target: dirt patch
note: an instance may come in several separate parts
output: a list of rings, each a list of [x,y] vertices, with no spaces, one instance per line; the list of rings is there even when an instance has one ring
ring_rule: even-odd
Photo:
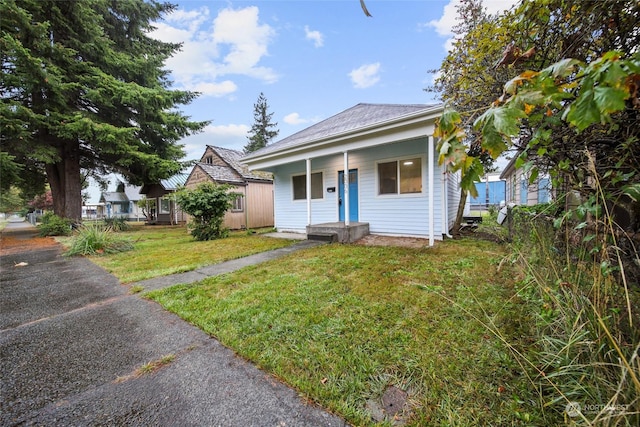
[[[429,240],[425,238],[401,237],[372,235],[368,235],[355,242],[355,244],[369,246],[393,246],[415,248],[429,247]]]
[[[38,249],[53,247],[59,244],[51,237],[31,237],[27,238],[15,236],[7,233],[2,235],[0,239],[0,255],[7,255],[22,252]]]

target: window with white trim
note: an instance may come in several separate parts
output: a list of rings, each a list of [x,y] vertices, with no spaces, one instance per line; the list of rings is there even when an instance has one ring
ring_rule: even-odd
[[[307,196],[306,191],[306,175],[297,175],[292,177],[293,193],[293,200],[306,200]],[[311,199],[323,199],[323,172],[316,172],[311,174]]]
[[[231,210],[233,212],[241,212],[244,210],[243,207],[244,203],[243,202],[244,196],[238,196],[233,200]]]
[[[422,193],[422,159],[418,157],[397,160],[386,162],[381,162],[377,164],[378,181],[378,195],[403,194]]]

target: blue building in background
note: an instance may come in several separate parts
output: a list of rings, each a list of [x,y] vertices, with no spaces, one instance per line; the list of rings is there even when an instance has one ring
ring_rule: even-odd
[[[499,174],[488,174],[483,182],[476,182],[475,185],[478,193],[478,197],[471,197],[470,200],[471,209],[478,210],[486,209],[490,206],[494,206],[498,207],[500,203],[506,201],[506,181],[500,179]]]

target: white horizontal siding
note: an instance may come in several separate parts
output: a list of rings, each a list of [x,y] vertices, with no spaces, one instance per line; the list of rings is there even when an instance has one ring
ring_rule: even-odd
[[[421,139],[372,148],[348,153],[349,169],[358,169],[359,222],[368,222],[371,233],[404,236],[428,237],[429,213],[429,193],[427,154],[427,137]],[[307,200],[293,201],[292,176],[306,173],[306,164],[302,161],[277,167],[274,171],[275,179],[275,191],[276,227],[280,230],[305,231],[307,223]],[[377,162],[405,158],[410,157],[422,157],[422,192],[418,194],[394,195],[378,196],[377,179]],[[323,173],[323,199],[312,200],[311,210],[312,224],[338,221],[339,216],[338,195],[338,172],[344,169],[343,155],[334,155],[311,160],[311,171]],[[431,167],[434,167],[434,234],[437,239],[441,238],[443,231],[442,222],[442,195],[443,175],[436,161]],[[327,193],[328,187],[335,187],[335,193]]]

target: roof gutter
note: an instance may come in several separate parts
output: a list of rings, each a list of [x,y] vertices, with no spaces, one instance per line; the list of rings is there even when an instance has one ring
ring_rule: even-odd
[[[334,151],[341,152],[346,148],[342,145],[346,142],[355,142],[366,138],[376,134],[383,135],[390,134],[399,129],[405,128],[409,129],[422,127],[425,121],[436,118],[441,112],[443,108],[441,104],[434,107],[359,128],[332,135],[307,142],[293,147],[286,147],[276,151],[266,153],[262,155],[249,155],[241,160],[248,165],[250,169],[256,169],[271,165],[279,164],[278,160],[298,154],[302,156],[307,153],[320,150],[326,150],[331,151],[331,147],[336,146],[341,146]],[[382,145],[389,142],[398,142],[398,139],[384,141],[383,137],[380,143],[371,145]],[[327,151],[321,154],[329,154]]]

